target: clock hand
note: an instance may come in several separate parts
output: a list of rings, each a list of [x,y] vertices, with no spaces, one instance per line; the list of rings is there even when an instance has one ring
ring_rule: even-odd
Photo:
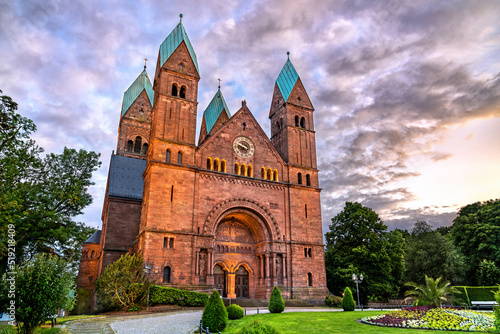
[[[239,146],[246,150],[247,148],[248,150],[248,147],[240,143],[238,143],[238,147]]]

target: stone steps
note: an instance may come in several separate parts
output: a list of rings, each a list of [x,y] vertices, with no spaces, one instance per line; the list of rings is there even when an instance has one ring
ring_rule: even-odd
[[[68,323],[65,327],[70,333],[75,334],[115,334],[106,320],[92,319],[93,320],[77,321],[73,321]]]

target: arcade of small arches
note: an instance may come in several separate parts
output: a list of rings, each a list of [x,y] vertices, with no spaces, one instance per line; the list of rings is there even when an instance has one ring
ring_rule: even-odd
[[[172,151],[169,149],[166,150],[166,155],[165,162],[169,163],[173,163],[171,161],[172,155]],[[182,151],[178,151],[177,156],[177,164],[182,164],[183,159],[183,155]]]
[[[171,94],[172,96],[177,97],[177,96],[184,99],[186,98],[186,91],[187,89],[185,85],[180,86],[176,83],[173,83],[172,85]]]
[[[305,117],[300,117],[297,115],[296,114],[294,118],[295,123],[294,123],[296,128],[297,127],[305,129],[306,127],[306,121]],[[281,118],[275,122],[275,126],[278,131],[282,129],[283,127],[283,119]]]
[[[209,157],[207,159],[207,164],[206,168],[209,170],[214,171],[226,173],[226,162],[224,159],[220,160],[217,158],[211,159],[213,158]]]
[[[302,185],[303,183],[303,176],[301,172],[298,172],[297,177],[297,184]],[[306,174],[305,179],[305,183],[307,186],[311,186],[311,181],[310,174]]]
[[[85,250],[87,251],[82,251],[82,258],[85,259],[96,259],[96,258],[97,252],[96,254],[95,250],[89,251],[91,250]]]
[[[136,136],[135,140],[130,139],[127,143],[127,152],[128,152],[145,155],[147,152],[149,147],[147,142],[142,143],[144,142],[141,136]]]

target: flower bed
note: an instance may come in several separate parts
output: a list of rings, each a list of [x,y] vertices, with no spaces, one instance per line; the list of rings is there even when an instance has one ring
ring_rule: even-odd
[[[465,331],[472,331],[485,332],[493,328],[494,316],[491,312],[480,312],[464,310],[452,308],[434,308],[430,309],[425,306],[420,307],[411,307],[400,310],[392,311],[385,314],[376,316],[363,318],[362,322],[367,324],[390,327],[397,327],[408,328],[442,330]]]

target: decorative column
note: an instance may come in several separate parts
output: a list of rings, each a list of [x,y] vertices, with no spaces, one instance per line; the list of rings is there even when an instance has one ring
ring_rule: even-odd
[[[235,273],[227,273],[226,278],[227,276],[227,298],[232,299],[236,299],[235,288]]]
[[[282,265],[283,279],[283,285],[285,286],[289,285],[287,283],[287,268],[286,253],[282,254],[283,261]]]
[[[195,275],[198,276],[199,276],[199,260],[200,252],[198,249],[196,252],[195,271]]]
[[[273,286],[276,283],[278,278],[276,274],[276,253],[272,253],[272,262],[271,267],[272,275],[271,274],[272,281]]]
[[[209,285],[214,285],[213,268],[213,251],[214,250],[211,249],[207,250],[207,255],[208,259],[207,263],[209,267],[207,269],[207,275],[206,284]]]
[[[265,255],[266,267],[266,278],[270,278],[270,266],[269,261],[270,256],[267,252]]]

